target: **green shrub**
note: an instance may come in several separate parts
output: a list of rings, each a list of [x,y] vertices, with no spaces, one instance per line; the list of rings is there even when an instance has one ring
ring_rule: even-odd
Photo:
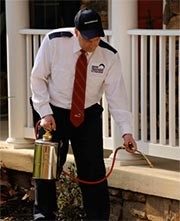
[[[57,195],[58,212],[57,219],[63,221],[70,221],[81,220],[85,215],[83,208],[82,196],[80,188],[78,184],[71,180],[71,178],[67,176],[62,173],[61,177],[60,175],[60,179],[57,183],[57,189],[58,197]],[[72,176],[74,177],[77,176],[75,164],[73,162],[68,168],[68,173]]]

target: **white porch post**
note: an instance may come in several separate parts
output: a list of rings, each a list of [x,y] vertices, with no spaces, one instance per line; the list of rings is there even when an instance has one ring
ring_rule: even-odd
[[[7,38],[7,59],[8,81],[8,97],[9,95],[8,104],[9,110],[8,115],[9,119],[9,137],[7,140],[8,143],[12,143],[14,147],[28,147],[32,141],[24,139],[24,131],[26,110],[25,103],[26,83],[25,52],[25,40],[23,36],[19,32],[20,29],[29,27],[29,0],[18,0],[14,1],[10,0],[6,0],[6,16]]]
[[[138,28],[137,27],[137,0],[112,0],[112,9],[111,13],[112,29],[112,43],[114,46],[119,52],[121,58],[122,68],[126,85],[127,90],[129,99],[129,110],[131,110],[131,61],[130,42],[130,38],[128,34],[127,33],[128,29]],[[135,164],[140,163],[140,157],[137,155],[131,154],[127,152],[124,150],[119,150],[117,154],[116,160],[116,164],[120,165],[124,165]],[[122,145],[122,140],[119,132],[117,127],[114,123],[113,126],[113,131],[112,129],[113,137],[113,147],[116,148],[121,145]],[[112,158],[113,154],[109,157]]]

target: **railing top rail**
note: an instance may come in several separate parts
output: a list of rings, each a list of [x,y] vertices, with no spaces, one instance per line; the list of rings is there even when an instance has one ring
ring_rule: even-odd
[[[22,29],[18,32],[21,34],[26,35],[44,35],[52,30],[50,29],[30,29],[26,28],[28,29]]]
[[[22,29],[18,32],[21,34],[28,35],[44,35],[49,32],[53,30],[51,29],[30,29],[26,28],[28,29]],[[104,30],[106,36],[112,36],[112,31],[110,30]]]
[[[167,30],[163,29],[131,29],[126,32],[130,35],[139,35],[150,36],[148,35],[155,36],[180,36],[180,30],[173,29],[169,30],[165,29]]]

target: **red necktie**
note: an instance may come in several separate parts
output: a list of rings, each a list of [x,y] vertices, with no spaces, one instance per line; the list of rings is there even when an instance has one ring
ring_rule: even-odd
[[[84,113],[85,95],[86,84],[87,68],[87,58],[84,50],[81,50],[81,54],[78,59],[76,65],[75,77],[74,84],[72,99],[72,102],[70,115],[70,119],[72,123],[75,127],[77,127],[83,122],[84,118]]]

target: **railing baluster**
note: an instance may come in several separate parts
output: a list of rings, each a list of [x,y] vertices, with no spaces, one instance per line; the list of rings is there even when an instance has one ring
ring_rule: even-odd
[[[156,36],[150,36],[150,140],[152,143],[156,143],[157,141],[157,119],[156,102],[157,98],[156,83],[157,79],[156,78]]]
[[[33,35],[33,63],[35,59],[35,58],[39,48],[39,36],[37,35]]]
[[[109,126],[108,111],[108,105],[106,100],[105,95],[103,95],[102,100],[102,105],[104,109],[103,114],[103,135],[106,137],[108,137],[109,133]]]
[[[26,98],[27,102],[27,127],[31,127],[33,126],[32,119],[32,113],[30,104],[29,100],[31,96],[30,81],[30,77],[32,66],[32,36],[30,35],[26,35],[26,76],[27,80],[26,78],[27,87],[26,85],[27,91],[27,100]]]
[[[139,140],[139,94],[139,82],[138,57],[138,36],[132,36],[132,104],[133,122],[133,133],[136,140]]]
[[[146,140],[147,142],[147,36],[141,36],[141,96],[141,113],[141,140],[145,142]]]
[[[160,75],[159,80],[159,95],[160,93],[159,100],[159,120],[160,128],[159,126],[160,132],[160,144],[166,144],[166,64],[166,37],[164,36],[160,36],[159,41],[160,39],[160,43],[159,48],[160,48],[159,61],[160,59],[159,66],[159,71]]]
[[[169,37],[169,143],[171,146],[175,146],[176,142],[175,124],[175,88],[175,37],[171,37],[173,36]]]
[[[178,106],[179,114],[178,112],[179,123],[178,121],[179,125],[179,129],[178,127],[179,134],[178,132],[179,138],[179,148],[180,146],[180,38],[179,36],[178,41],[179,49],[178,47],[179,51],[179,52],[177,56],[178,56],[178,69],[177,69],[179,74],[178,78],[179,80],[178,85],[179,91],[178,95],[179,93],[179,99]]]
[[[43,40],[45,35],[40,35],[40,42],[41,44]]]

